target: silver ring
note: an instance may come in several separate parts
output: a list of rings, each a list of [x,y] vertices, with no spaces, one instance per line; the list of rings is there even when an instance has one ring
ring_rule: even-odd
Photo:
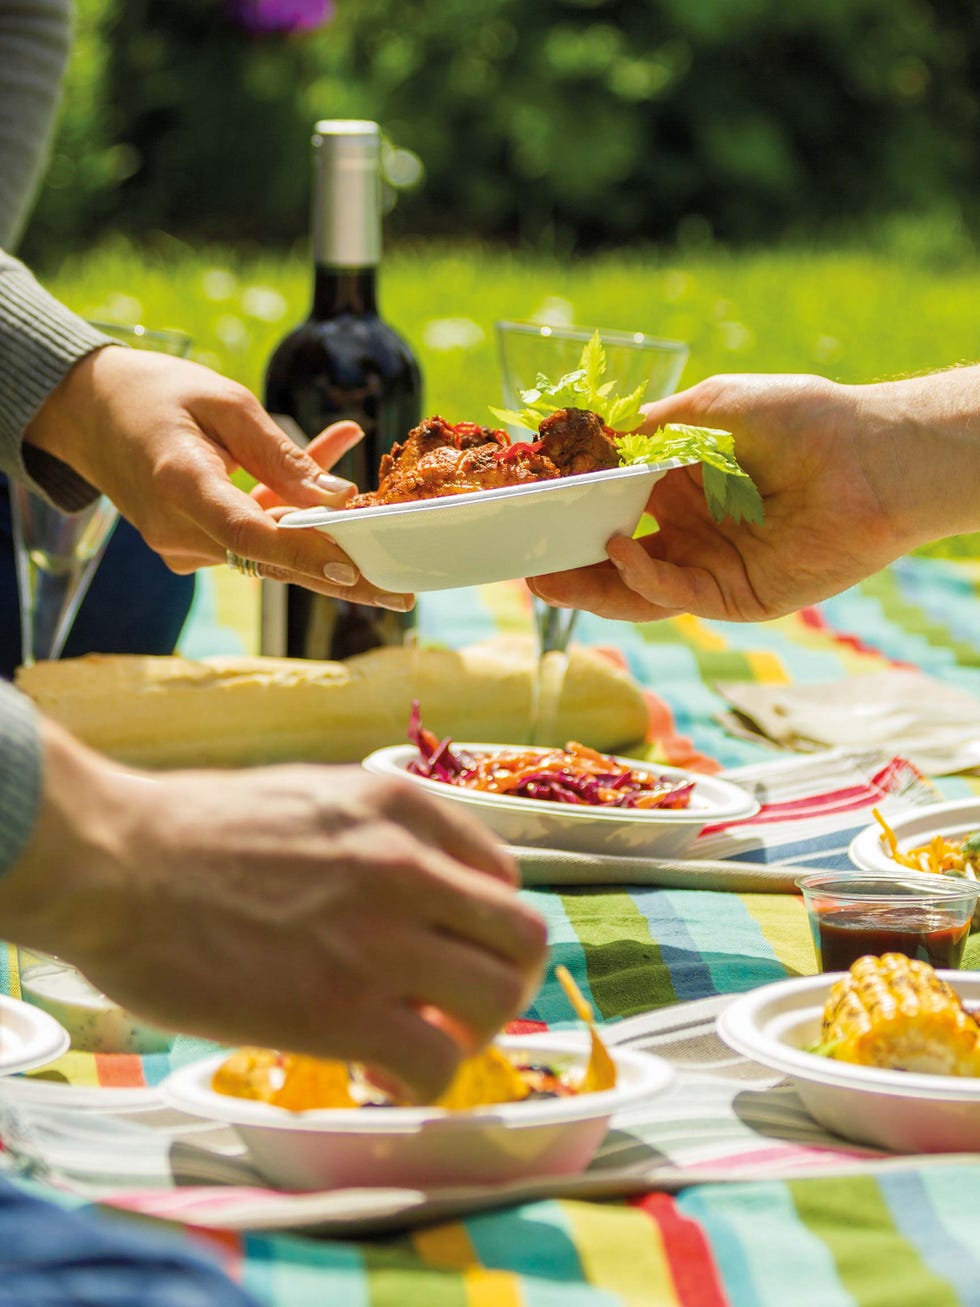
[[[229,549],[225,551],[226,565],[232,570],[246,576],[256,578],[260,577],[259,564],[256,560],[241,557]]]

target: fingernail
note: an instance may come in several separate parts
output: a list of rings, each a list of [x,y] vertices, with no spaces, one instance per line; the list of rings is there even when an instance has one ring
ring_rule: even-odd
[[[329,562],[323,565],[322,572],[325,578],[332,583],[346,587],[354,585],[358,579],[358,571],[353,565],[341,562]]]
[[[323,473],[316,477],[316,484],[322,489],[330,493],[346,493],[356,488],[352,482],[343,478],[327,473]]]
[[[376,601],[378,605],[388,610],[399,612],[406,612],[412,607],[413,601],[412,596],[384,593],[376,595]]]

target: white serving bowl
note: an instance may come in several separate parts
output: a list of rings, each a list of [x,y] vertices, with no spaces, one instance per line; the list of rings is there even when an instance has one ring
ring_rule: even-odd
[[[655,483],[669,470],[691,460],[675,459],[656,464],[634,465],[557,479],[420,501],[346,510],[320,507],[289,512],[278,521],[281,528],[314,528],[330,536],[375,586],[394,592],[420,592],[472,586],[575,568],[606,560],[606,542],[615,534],[633,534]]]
[[[465,808],[511,845],[547,848],[608,855],[655,855],[662,858],[682,856],[707,824],[750,818],[760,807],[742,788],[721,779],[655,763],[620,757],[616,761],[635,770],[695,783],[689,808],[643,810],[566,804],[553,801],[505,796],[462,788],[409,773],[408,765],[420,755],[414,745],[398,745],[377,750],[363,760],[363,768],[376,774],[403,776],[440,799]],[[525,746],[454,742],[453,750],[470,754],[518,750]]]
[[[0,994],[0,1076],[18,1074],[43,1066],[61,1056],[70,1046],[70,1034],[52,1017],[28,1003]]]
[[[913,809],[903,814],[886,817],[902,853],[929,842],[936,834],[951,839],[968,835],[980,829],[980,797],[943,802]],[[863,829],[851,842],[848,852],[851,862],[860,870],[895,872],[898,865],[892,857],[885,842],[881,826],[876,822]]]
[[[849,1064],[804,1051],[819,1040],[822,1011],[831,987],[842,972],[771,983],[746,993],[725,1009],[718,1020],[718,1033],[725,1043],[742,1055],[789,1076],[809,1113],[825,1128],[848,1139],[888,1150],[911,1153],[980,1151],[980,1078],[915,1074]],[[972,1009],[980,1005],[980,974],[945,970],[937,972]]]
[[[287,1189],[308,1190],[352,1187],[426,1187],[457,1184],[494,1184],[541,1175],[575,1174],[587,1166],[604,1138],[614,1112],[664,1091],[673,1079],[672,1068],[661,1059],[635,1050],[610,1048],[619,1076],[614,1089],[579,1096],[508,1103],[456,1113],[432,1107],[338,1109],[292,1112],[269,1104],[217,1094],[210,1087],[212,1076],[226,1055],[215,1055],[174,1072],[161,1086],[166,1100],[184,1112],[234,1126],[257,1168],[274,1184]],[[590,1044],[577,1033],[550,1033],[500,1037],[496,1042],[506,1053],[528,1062],[546,1062],[584,1068]]]

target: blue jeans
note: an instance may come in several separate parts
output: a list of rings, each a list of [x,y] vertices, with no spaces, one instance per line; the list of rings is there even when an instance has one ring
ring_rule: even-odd
[[[121,520],[117,525],[66,642],[63,657],[72,657],[91,652],[138,654],[171,654],[175,647],[194,596],[194,576],[176,576],[145,543],[133,527]],[[0,476],[0,676],[10,679],[20,660],[19,604],[11,532],[9,496],[6,478]]]
[[[257,1307],[256,1300],[235,1286],[217,1265],[161,1230],[158,1234],[97,1212],[64,1210],[54,1204],[32,1196],[0,1177],[0,1307]]]

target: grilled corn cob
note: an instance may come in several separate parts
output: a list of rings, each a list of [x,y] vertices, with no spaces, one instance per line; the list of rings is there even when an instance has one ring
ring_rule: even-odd
[[[821,1050],[833,1058],[862,1065],[930,1074],[980,1076],[980,1023],[964,1009],[953,989],[938,977],[929,964],[891,952],[880,957],[866,956],[855,961],[847,975],[833,985],[827,1000],[821,1030]]]

